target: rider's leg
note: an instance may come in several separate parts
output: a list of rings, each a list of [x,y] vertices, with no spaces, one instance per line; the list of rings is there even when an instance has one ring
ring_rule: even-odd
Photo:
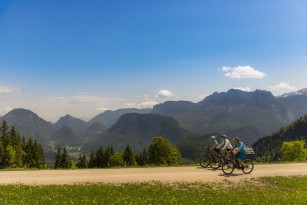
[[[238,152],[236,156],[241,166],[241,167],[245,167],[245,162],[244,164],[243,160],[246,156],[246,153],[240,152]]]
[[[230,160],[230,153],[231,149],[227,149],[226,147],[225,152],[225,156],[227,160]]]
[[[245,167],[246,166],[244,162],[242,162],[244,161],[238,158],[239,164],[240,162],[241,167]]]

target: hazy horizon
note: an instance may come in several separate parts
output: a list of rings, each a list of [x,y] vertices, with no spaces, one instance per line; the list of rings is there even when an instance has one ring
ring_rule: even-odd
[[[274,96],[307,88],[306,76],[307,68],[307,2],[302,0],[270,2],[266,1],[247,2],[242,0],[231,3],[225,0],[219,1],[156,1],[152,2],[136,1],[94,1],[70,0],[58,2],[49,0],[44,1],[32,0],[24,1],[20,0],[0,1],[0,115],[2,116],[12,109],[23,108],[31,110],[47,120],[53,122],[67,114],[80,118],[89,119],[106,110],[114,110],[122,108],[151,108],[156,104],[169,100],[184,100],[197,102],[216,91],[223,92],[233,88],[249,91],[257,89],[272,91]]]

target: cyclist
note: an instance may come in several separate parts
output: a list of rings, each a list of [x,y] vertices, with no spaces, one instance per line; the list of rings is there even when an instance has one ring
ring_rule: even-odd
[[[212,155],[219,153],[220,149],[220,146],[218,142],[217,141],[215,136],[211,136],[211,138],[210,136],[211,142],[209,146],[211,154],[214,154]]]
[[[239,162],[243,170],[246,166],[245,163],[243,161],[244,158],[246,157],[247,153],[246,147],[242,141],[237,137],[236,136],[233,140],[235,144],[235,146],[231,149],[234,150],[236,148],[238,148],[238,152],[235,154],[237,155],[235,155]]]
[[[229,151],[231,151],[233,147],[228,139],[226,135],[222,135],[221,138],[222,136],[222,143],[220,144],[220,148],[222,155],[226,155],[226,158],[229,159]]]

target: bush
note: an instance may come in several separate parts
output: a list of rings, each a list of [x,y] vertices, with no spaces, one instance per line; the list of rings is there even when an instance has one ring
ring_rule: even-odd
[[[302,140],[299,141],[283,142],[281,149],[281,157],[282,161],[302,161],[306,160],[307,152],[307,150],[303,147],[305,147],[305,142]]]
[[[181,160],[181,156],[179,151],[176,146],[171,143],[168,139],[161,137],[154,137],[152,143],[149,147],[148,153],[149,161],[151,164],[158,165],[170,165],[179,164]]]

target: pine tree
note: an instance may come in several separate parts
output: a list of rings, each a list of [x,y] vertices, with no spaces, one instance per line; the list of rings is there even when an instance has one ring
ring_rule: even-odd
[[[23,135],[21,145],[23,150],[27,149],[26,148],[26,141],[24,136]]]
[[[62,159],[62,168],[67,169],[71,168],[72,166],[72,161],[69,156],[67,151],[66,146],[63,150]]]
[[[132,166],[136,164],[135,157],[132,150],[130,145],[127,145],[123,153],[123,158],[126,165],[127,166]]]
[[[32,168],[35,167],[34,154],[33,145],[33,141],[31,137],[27,140],[26,147],[24,151],[25,151],[25,156],[24,163],[28,168]]]
[[[19,133],[17,133],[14,127],[12,127],[10,132],[10,136],[11,140],[10,141],[12,146],[16,153],[16,155],[14,161],[14,166],[18,167],[22,167],[23,165],[23,161],[25,153],[22,148],[21,141]]]
[[[141,154],[140,152],[137,156],[136,154],[136,161],[139,166],[143,166],[147,164],[148,164],[148,153],[146,149],[144,148]]]
[[[34,154],[33,156],[36,169],[37,168],[43,168],[43,167],[45,164],[43,152],[43,150],[41,146],[37,141],[38,140],[35,140],[33,146]]]
[[[92,149],[92,153],[91,151],[89,162],[88,165],[89,168],[93,168],[97,166],[96,165],[95,154],[93,150]]]
[[[9,135],[9,129],[8,125],[6,121],[4,121],[2,122],[1,131],[1,139],[4,149],[9,145],[10,138]]]
[[[78,168],[87,168],[88,166],[87,158],[86,157],[85,153],[81,154],[80,155],[79,160],[76,165]]]
[[[64,167],[62,165],[62,154],[61,149],[59,146],[58,148],[55,159],[54,168],[57,169]]]
[[[96,167],[100,167],[101,168],[106,167],[106,162],[104,153],[104,149],[101,147],[96,151],[95,156],[95,161]]]
[[[3,121],[1,125],[0,132],[1,132],[0,139],[0,165],[3,167],[21,167],[26,166],[30,168],[34,167],[41,168],[44,163],[43,151],[39,143],[33,141],[31,136],[27,142],[26,142],[25,138],[21,139],[19,134],[13,125],[11,129],[6,122],[7,121]],[[38,158],[42,162],[37,163]],[[36,154],[36,150],[38,150]]]
[[[3,158],[4,159],[3,157],[4,153],[4,149],[1,139],[0,141],[0,166],[4,168],[5,167],[4,164]]]
[[[105,150],[104,157],[104,167],[110,167],[110,159],[113,154],[114,154],[114,150],[113,147],[109,147]]]

